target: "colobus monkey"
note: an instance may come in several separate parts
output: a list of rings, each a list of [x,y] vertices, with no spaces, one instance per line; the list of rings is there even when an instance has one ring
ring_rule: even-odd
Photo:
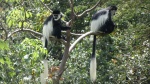
[[[49,38],[50,36],[54,36],[59,39],[61,39],[61,30],[67,30],[71,28],[69,27],[62,26],[61,21],[62,16],[59,10],[54,10],[52,14],[48,17],[44,23],[43,30],[43,41],[44,47],[46,47],[47,49]]]
[[[43,28],[43,37],[42,41],[45,48],[48,48],[48,43],[50,35],[51,36],[53,36],[59,39],[61,39],[61,30],[66,30],[70,29],[70,27],[66,27],[62,26],[61,21],[62,16],[59,10],[54,10],[52,14],[48,17],[44,23]],[[46,80],[45,80],[48,76],[48,60],[44,59],[43,61],[44,67],[44,71],[45,72],[41,73],[41,82],[42,84],[46,84]]]
[[[116,14],[115,13],[117,9],[117,7],[115,6],[110,6],[104,9],[100,10],[97,12],[92,16],[91,27],[91,31],[96,32],[102,32],[107,34],[111,33],[114,29],[115,26],[112,20],[112,16]],[[96,79],[96,60],[95,53],[96,39],[96,35],[94,35],[93,46],[92,56],[90,64],[90,76],[92,82],[93,80],[93,83]]]

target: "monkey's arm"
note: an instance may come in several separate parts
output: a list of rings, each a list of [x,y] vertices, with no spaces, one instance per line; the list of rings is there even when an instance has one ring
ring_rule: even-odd
[[[61,30],[70,30],[72,28],[65,23],[67,22],[64,22],[61,20],[60,24]]]
[[[67,27],[61,26],[61,30],[67,30],[71,29],[71,27]]]

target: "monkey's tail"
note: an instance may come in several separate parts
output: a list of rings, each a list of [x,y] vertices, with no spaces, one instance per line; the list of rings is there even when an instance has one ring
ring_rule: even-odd
[[[95,51],[96,47],[95,49],[96,45],[96,35],[94,35],[93,46],[92,55],[90,65],[90,78],[93,83],[96,79],[96,71],[97,65],[96,60]]]
[[[43,47],[48,48],[48,41],[45,37],[45,46]]]
[[[44,66],[44,72],[40,74],[40,78],[41,84],[46,84],[46,80],[48,77],[48,60],[44,59],[42,62]]]
[[[47,38],[43,36],[42,39],[42,43],[44,48],[47,48],[48,46],[48,39]]]

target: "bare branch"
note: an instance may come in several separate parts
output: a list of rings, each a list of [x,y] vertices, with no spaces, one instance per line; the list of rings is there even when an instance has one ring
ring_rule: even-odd
[[[84,34],[82,34],[70,33],[70,34],[76,36],[80,36]]]
[[[83,39],[85,37],[94,33],[91,31],[89,32],[88,32],[79,37],[70,47],[69,50],[70,53],[71,51],[79,41]]]
[[[71,35],[76,36],[80,36],[84,34],[82,34],[72,33],[70,32]],[[66,33],[66,31],[62,31],[62,33]]]
[[[52,10],[40,0],[41,3],[51,12],[52,12]]]
[[[28,32],[30,32],[39,36],[42,37],[42,34],[33,30],[29,29],[18,29],[13,32],[7,35],[9,36],[6,37],[10,38],[9,37],[18,32],[25,32],[23,31]]]
[[[46,8],[51,12],[53,12],[49,7],[40,0],[40,1],[44,6]],[[66,15],[61,12],[62,16],[64,16]],[[64,20],[62,20],[65,22],[68,22]]]
[[[81,17],[88,12],[89,12],[94,9],[100,4],[100,0],[91,8],[86,10],[82,13],[78,15],[77,16],[77,17]]]
[[[71,10],[71,21],[70,19],[69,24],[71,24],[72,25],[74,20],[76,16],[76,14],[74,10],[73,0],[68,0],[69,2],[69,3]]]
[[[73,0],[68,0],[69,2],[69,4],[72,11],[73,8]]]
[[[29,32],[33,34],[37,34],[35,35],[42,37],[43,36],[42,33],[40,33],[30,29],[18,29],[8,35],[7,38],[9,38],[14,34],[20,32]],[[52,35],[50,38],[51,39],[52,39],[60,41],[65,45],[66,45],[66,41],[62,39],[58,39],[53,37]]]
[[[85,37],[89,35],[102,35],[100,36],[107,35],[105,33],[101,32],[94,32],[90,31],[86,33],[81,36],[70,46],[69,51],[70,53],[71,51],[80,40],[81,40]]]
[[[60,68],[58,72],[57,73],[58,76],[56,78],[57,80],[61,78],[61,76],[65,70],[65,66],[68,58],[69,57],[69,53],[70,41],[70,30],[67,30],[66,35],[67,33],[67,44],[66,42],[65,48],[64,55],[60,64],[59,67]],[[70,27],[71,25],[72,27],[72,23],[74,19],[73,8],[73,0],[68,0],[70,5],[71,11],[71,21],[68,22],[71,23]]]

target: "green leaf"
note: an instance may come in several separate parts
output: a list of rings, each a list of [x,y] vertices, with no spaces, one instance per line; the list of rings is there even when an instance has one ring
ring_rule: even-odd
[[[43,2],[44,2],[44,0],[40,0]]]
[[[26,17],[29,18],[30,16],[31,15],[27,12],[24,13],[26,13]]]
[[[12,77],[17,73],[11,72],[7,73]]]
[[[8,43],[0,40],[0,49],[3,50],[8,50],[9,48]]]
[[[2,58],[0,58],[0,63],[4,64],[4,59]]]
[[[13,23],[13,21],[11,20],[8,21],[8,26],[11,27]]]
[[[38,52],[33,52],[33,58],[36,59],[37,59],[38,55],[39,56]]]
[[[22,22],[19,22],[19,25],[17,26],[21,27],[22,26]]]

